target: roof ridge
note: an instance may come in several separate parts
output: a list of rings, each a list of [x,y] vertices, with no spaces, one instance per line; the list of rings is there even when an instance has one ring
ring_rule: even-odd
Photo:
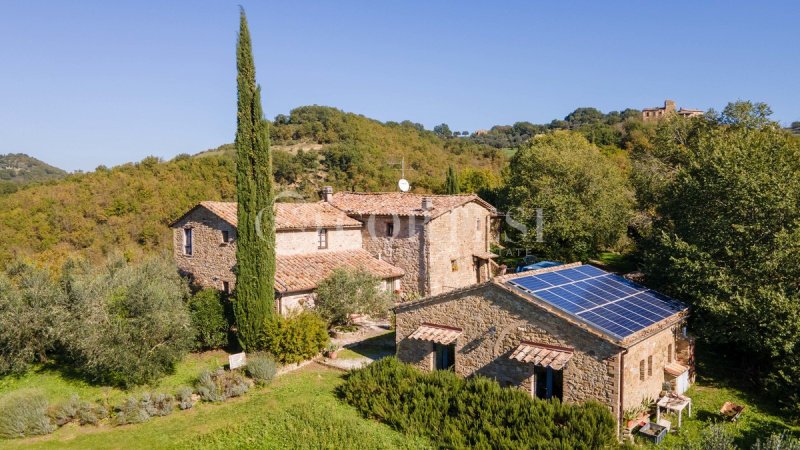
[[[454,194],[433,194],[423,193],[401,192],[390,191],[368,192],[339,191],[332,195],[342,194],[353,195],[384,195],[389,194],[400,195],[415,196],[438,197],[463,197],[478,196],[474,193]]]

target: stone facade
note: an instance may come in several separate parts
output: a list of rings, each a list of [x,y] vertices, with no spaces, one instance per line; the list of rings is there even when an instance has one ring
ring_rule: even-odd
[[[461,330],[454,343],[454,371],[461,376],[483,375],[495,379],[503,386],[514,386],[536,395],[537,379],[546,369],[510,358],[521,344],[565,349],[573,355],[560,372],[562,382],[561,397],[564,402],[598,401],[609,406],[615,418],[622,423],[623,411],[640,405],[643,399],[657,400],[664,382],[669,380],[664,368],[687,363],[681,360],[680,327],[685,315],[677,314],[623,340],[611,337],[562,312],[551,310],[524,294],[502,283],[512,275],[416,301],[395,306],[397,357],[425,371],[436,368],[435,344],[430,341],[408,338],[416,331],[438,326]],[[559,268],[547,268],[538,272],[554,271]],[[578,264],[561,267],[574,267]]]
[[[489,250],[491,221],[491,213],[485,208],[475,203],[467,203],[432,220],[427,224],[430,257],[429,282],[428,295],[434,295],[488,280],[487,272],[488,260],[476,258],[475,254],[486,254]]]
[[[489,280],[489,260],[477,258],[473,255],[488,253],[492,235],[492,211],[476,203],[469,202],[432,219],[422,216],[350,215],[365,224],[362,231],[363,248],[375,257],[405,270],[406,274],[402,280],[402,291],[409,296],[421,296],[434,295]],[[388,229],[391,225],[393,235],[389,236]]]
[[[276,254],[281,255],[307,254],[319,251],[319,238],[317,230],[280,230],[276,232]],[[327,247],[325,250],[333,251],[362,249],[362,241],[361,230],[357,228],[339,229],[327,229]]]
[[[189,276],[193,284],[226,292],[232,292],[235,287],[236,278],[234,272],[236,261],[236,227],[212,211],[204,207],[196,207],[173,224],[173,255],[179,270],[183,275]],[[320,248],[320,239],[317,229],[284,229],[276,231],[276,253],[277,257],[297,255],[309,255],[319,252],[333,252],[362,251],[362,239],[361,228],[348,227],[326,228],[326,248]],[[286,314],[293,310],[313,306],[314,302],[313,290],[305,289],[299,291],[279,292],[276,298],[276,307],[281,313]],[[392,277],[382,281],[383,289],[400,290],[399,279]],[[191,254],[187,249],[187,230],[191,230]]]
[[[361,230],[361,238],[364,248],[374,257],[388,262],[404,270],[405,274],[401,280],[401,291],[408,295],[414,293],[423,293],[427,291],[427,266],[425,244],[425,226],[424,221],[417,217],[413,216],[408,217],[377,215],[365,217],[352,215],[363,222],[364,226]],[[392,235],[387,234],[391,226]]]
[[[643,399],[655,400],[666,379],[664,370],[668,362],[676,361],[675,349],[678,342],[676,336],[679,331],[677,325],[663,330],[630,347],[624,357],[624,387],[623,410],[631,408],[641,404]],[[673,356],[668,356],[671,350]]]
[[[642,120],[646,122],[659,120],[671,114],[676,114],[682,117],[694,117],[703,115],[703,111],[695,109],[676,109],[676,103],[672,100],[665,100],[663,107],[648,108],[642,109]]]
[[[407,339],[423,322],[463,329],[455,344],[455,373],[464,376],[478,374],[495,379],[502,385],[513,386],[532,392],[534,380],[534,365],[509,359],[511,354],[521,342],[528,341],[574,348],[573,356],[563,370],[563,401],[578,402],[594,399],[608,405],[615,410],[618,406],[618,385],[617,376],[621,348],[566,321],[490,283],[485,283],[474,287],[441,295],[431,302],[422,301],[416,304],[401,305],[396,308],[396,325],[397,355],[400,360],[411,363],[423,370],[433,370],[433,344],[425,341]]]
[[[321,262],[303,261],[290,266],[287,261],[295,256],[318,255],[322,252],[365,252],[370,267],[378,268],[386,288],[400,292],[405,299],[434,295],[485,281],[491,277],[489,245],[494,236],[492,219],[496,213],[493,207],[475,195],[433,196],[399,193],[339,193],[337,197],[329,186],[323,192],[323,202],[276,205],[276,254],[286,270],[275,276],[279,280],[294,276],[309,278],[299,268],[318,273]],[[201,286],[231,291],[235,288],[236,224],[237,218],[235,202],[202,202],[173,223],[174,256],[180,271],[192,277],[193,282]],[[300,287],[280,289],[279,282],[275,287],[284,295],[280,310],[313,304],[313,297],[307,285]],[[191,230],[192,254],[186,253],[186,231]],[[326,247],[320,248],[320,229],[326,234]],[[386,265],[398,272],[388,277]],[[340,257],[332,253],[330,259]]]
[[[179,270],[182,274],[191,276],[192,282],[201,286],[223,290],[223,283],[228,283],[229,289],[233,290],[235,283],[235,277],[233,270],[236,263],[236,228],[206,208],[197,208],[173,224],[173,254]],[[185,251],[185,229],[191,229],[192,239],[192,254],[188,255]],[[230,242],[223,242],[222,231],[228,231]]]

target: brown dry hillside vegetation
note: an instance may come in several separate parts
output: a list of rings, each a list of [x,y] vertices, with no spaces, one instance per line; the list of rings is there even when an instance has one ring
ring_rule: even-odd
[[[227,145],[193,157],[181,155],[166,163],[154,157],[109,169],[101,167],[90,173],[70,175],[61,180],[26,188],[0,197],[0,264],[5,265],[17,258],[31,259],[56,268],[69,256],[82,255],[94,259],[117,251],[135,259],[144,254],[171,250],[171,234],[167,225],[200,200],[235,200],[233,146]],[[443,182],[448,165],[471,170],[489,182],[495,181],[506,160],[493,148],[459,139],[444,139],[411,125],[385,124],[360,116],[325,107],[304,107],[293,110],[290,116],[279,116],[271,128],[273,138],[276,179],[285,188],[292,188],[312,200],[322,184],[332,184],[338,189],[395,190],[400,168],[391,164],[406,158],[406,175],[418,191],[436,191]],[[295,151],[300,143],[313,144],[311,151]]]

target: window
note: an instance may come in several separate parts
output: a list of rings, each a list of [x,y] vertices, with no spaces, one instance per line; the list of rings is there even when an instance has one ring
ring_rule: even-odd
[[[672,363],[673,359],[673,344],[670,343],[668,346],[667,353],[667,361],[668,363]]]
[[[480,219],[476,219],[476,230],[479,231],[481,230],[481,219],[479,218]]]
[[[223,292],[226,294],[230,294],[231,293],[230,289],[230,285],[228,281],[223,281],[222,284],[223,288]]]
[[[222,242],[224,243],[228,243],[230,240],[229,231],[227,230],[223,230],[221,231],[222,237]]]
[[[192,228],[184,228],[184,255],[191,256],[193,253],[192,240],[193,236],[193,232]]]
[[[563,396],[563,370],[554,370],[549,367],[534,366],[534,372],[533,395],[538,398],[545,399],[557,398],[562,400]]]
[[[652,376],[653,368],[653,358],[652,356],[648,356],[647,360],[648,362],[648,366],[647,373],[648,377]]]
[[[386,236],[391,237],[395,236],[394,235],[394,223],[390,222],[386,224]]]
[[[639,375],[640,381],[644,381],[645,379],[645,360],[641,360],[639,364]]]
[[[320,229],[318,232],[318,248],[321,249],[327,249],[328,247],[328,236],[327,229]]]
[[[457,272],[459,269],[457,259],[452,259],[451,262],[451,271],[453,272]]]
[[[454,367],[455,361],[455,344],[448,345],[434,344],[435,356],[435,370],[448,370]]]

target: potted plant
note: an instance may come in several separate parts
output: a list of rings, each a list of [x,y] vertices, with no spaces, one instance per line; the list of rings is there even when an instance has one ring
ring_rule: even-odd
[[[338,355],[339,345],[333,342],[330,342],[326,347],[325,351],[324,352],[324,356],[330,359],[336,359]]]

